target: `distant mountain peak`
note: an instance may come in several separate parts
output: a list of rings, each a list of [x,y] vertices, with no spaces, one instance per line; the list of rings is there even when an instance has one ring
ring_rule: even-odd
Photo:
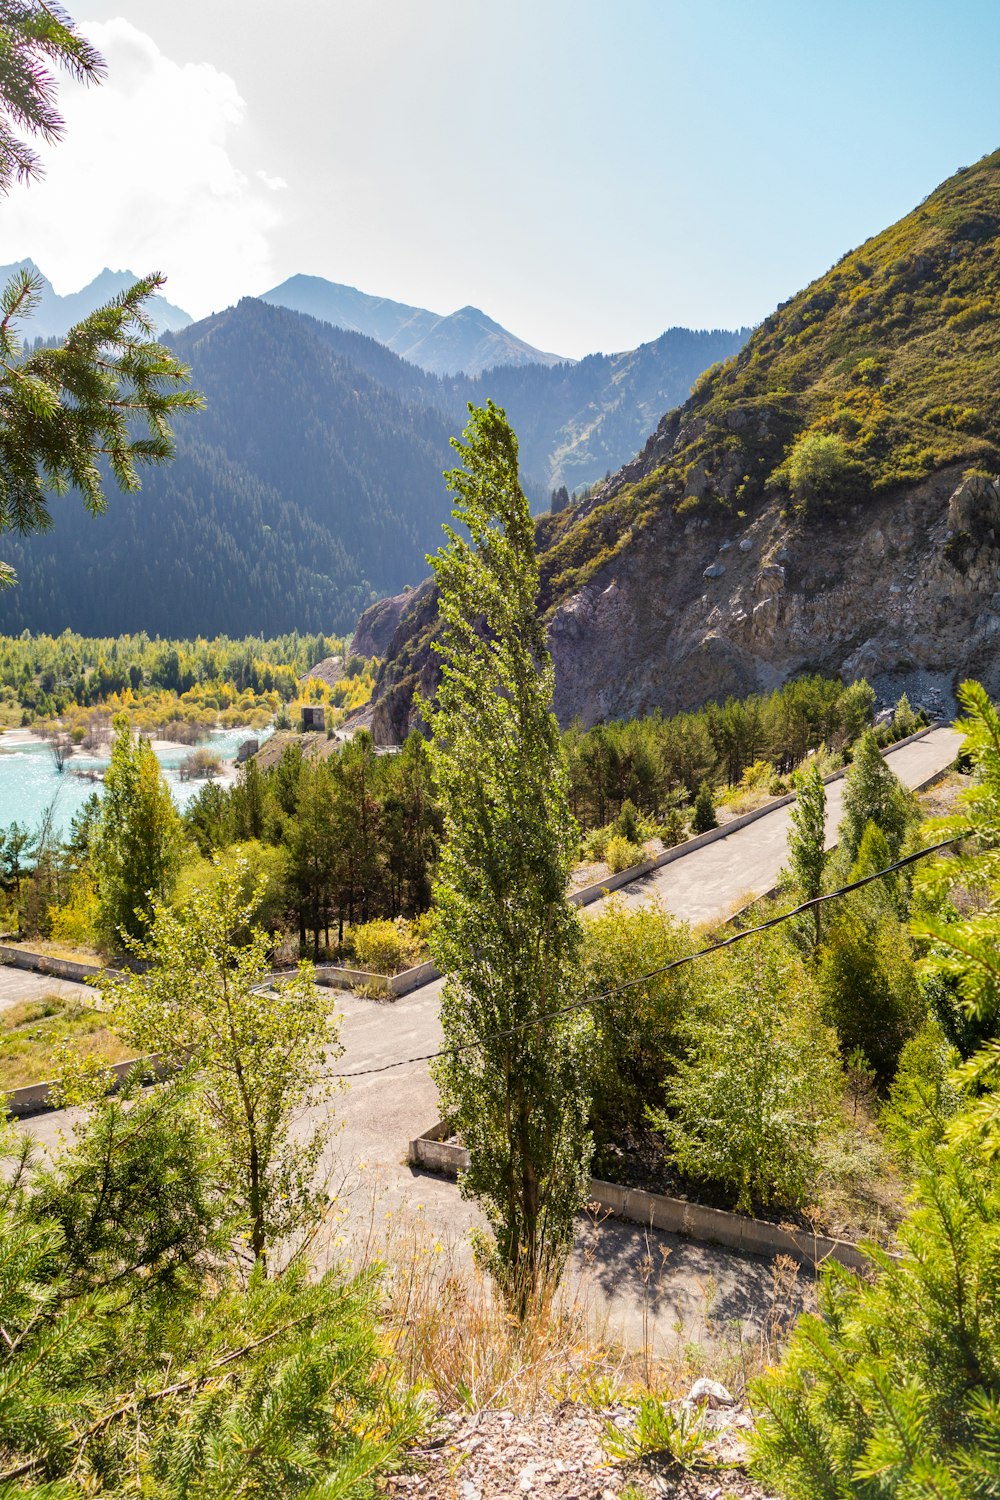
[[[21,270],[28,270],[40,277],[43,285],[40,305],[23,331],[31,338],[55,339],[63,337],[71,326],[139,280],[133,272],[105,267],[85,286],[78,291],[62,295],[57,293],[49,280],[33,260],[27,259],[0,268],[0,286],[4,285]],[[154,295],[147,304],[157,335],[170,331],[178,331],[193,322],[190,315],[160,295]]]
[[[499,365],[554,365],[567,362],[562,356],[541,351],[508,331],[478,308],[468,304],[447,315],[364,293],[353,287],[299,272],[261,296],[261,300],[309,315],[326,323],[373,337],[404,359],[433,374],[450,376],[462,373],[474,376]]]

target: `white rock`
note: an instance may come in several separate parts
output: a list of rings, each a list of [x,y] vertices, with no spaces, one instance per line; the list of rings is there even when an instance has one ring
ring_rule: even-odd
[[[716,1409],[720,1407],[730,1407],[736,1404],[735,1399],[729,1391],[721,1384],[706,1378],[701,1378],[694,1383],[686,1399],[687,1404],[705,1404],[711,1409]]]

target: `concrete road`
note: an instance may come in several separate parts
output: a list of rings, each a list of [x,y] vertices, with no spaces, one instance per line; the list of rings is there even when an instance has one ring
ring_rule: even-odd
[[[99,992],[88,986],[20,969],[5,964],[0,966],[0,1012],[26,1000],[37,1000],[52,994],[79,1000],[84,1005],[100,1005],[101,999]]]
[[[767,1319],[773,1301],[775,1269],[770,1263],[607,1219],[599,1223],[583,1217],[566,1287],[567,1295],[588,1306],[597,1322],[636,1345],[649,1343],[664,1352],[682,1340],[703,1338],[708,1321],[759,1324]],[[333,1181],[343,1182],[343,1219],[335,1231],[346,1243],[381,1240],[403,1220],[415,1221],[424,1237],[464,1248],[477,1215],[451,1182],[413,1170],[406,1162],[406,1142],[438,1120],[436,1093],[426,1062],[352,1079],[331,1106],[340,1124]],[[675,914],[691,922],[722,919],[747,896],[772,886],[785,857],[789,810],[783,807],[719,842],[694,851],[623,892],[631,903],[656,897]],[[338,996],[345,1052],[331,1071],[352,1072],[436,1050],[441,1041],[438,1007],[440,980],[392,1003],[377,1003],[346,994]],[[889,755],[890,765],[909,786],[919,786],[946,768],[958,753],[959,737],[949,730],[940,730]],[[26,1125],[41,1144],[49,1144],[74,1121],[72,1112],[37,1117]],[[839,821],[843,782],[827,787],[830,835]],[[793,1298],[808,1292],[804,1275]]]
[[[785,860],[792,809],[791,803],[717,841],[693,851],[619,891],[611,899],[623,899],[633,907],[655,899],[671,912],[694,925],[724,918],[740,906],[773,887]],[[910,788],[919,788],[947,768],[956,758],[962,737],[950,728],[939,728],[921,739],[887,752],[886,759],[899,778]],[[844,778],[827,784],[827,847],[833,847],[842,813]],[[587,911],[599,911],[605,900],[593,903]]]

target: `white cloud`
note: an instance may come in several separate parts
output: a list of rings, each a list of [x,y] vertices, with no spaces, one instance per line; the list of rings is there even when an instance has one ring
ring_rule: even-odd
[[[226,305],[244,288],[267,285],[272,278],[269,235],[280,219],[274,195],[285,183],[255,166],[239,165],[240,149],[247,150],[246,106],[232,77],[207,63],[178,64],[163,54],[151,37],[123,18],[86,25],[86,33],[108,61],[108,80],[102,87],[89,89],[65,80],[59,98],[68,125],[64,142],[45,151],[46,177],[29,187],[17,187],[0,210],[0,261],[32,257],[61,293],[79,288],[106,265],[140,274],[157,269],[169,277],[164,295],[196,316]]]

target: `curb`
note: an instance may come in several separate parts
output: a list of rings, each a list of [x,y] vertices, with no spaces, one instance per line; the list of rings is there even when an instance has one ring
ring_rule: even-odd
[[[654,871],[696,850],[723,839],[775,811],[792,803],[797,793],[791,792],[768,801],[758,808],[670,848],[655,857],[570,894],[568,900],[576,906],[586,906],[600,899],[606,894],[643,879]],[[895,750],[921,739],[945,725],[935,722],[896,742],[881,752],[884,758]],[[846,766],[822,779],[825,785],[843,778],[848,770]]]
[[[826,1260],[833,1260],[853,1270],[864,1270],[871,1266],[871,1259],[856,1243],[786,1227],[684,1200],[592,1179],[587,1205],[626,1221],[669,1232],[698,1242],[714,1244],[746,1254],[770,1257],[785,1253],[812,1269],[819,1269]],[[409,1164],[456,1179],[469,1164],[469,1151],[446,1140],[450,1128],[442,1121],[408,1144]]]
[[[9,1115],[20,1119],[46,1112],[56,1107],[52,1104],[50,1090],[58,1085],[59,1080],[47,1080],[15,1089],[6,1094],[0,1091],[0,1109],[5,1109]],[[169,1070],[160,1057],[154,1054],[147,1057],[127,1060],[109,1065],[107,1071],[114,1077],[110,1092],[115,1092],[117,1087],[135,1067],[143,1067],[144,1079],[155,1080],[164,1077]]]

